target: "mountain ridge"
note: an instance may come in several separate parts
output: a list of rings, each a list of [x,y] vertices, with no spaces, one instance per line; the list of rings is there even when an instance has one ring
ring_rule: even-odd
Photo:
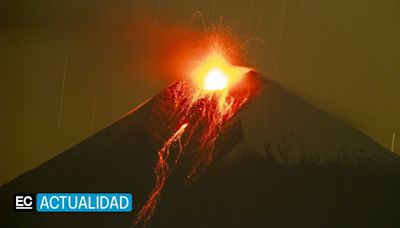
[[[400,176],[398,166],[400,158],[372,141],[368,136],[331,117],[272,82],[267,82],[263,89],[224,129],[217,141],[216,157],[196,181],[185,186],[179,178],[186,174],[178,168],[165,186],[159,207],[148,226],[197,227],[241,226],[254,227],[267,226],[282,227],[335,227],[340,226],[389,227],[398,226],[400,222],[396,212],[400,210],[399,184],[397,180]],[[162,120],[151,124],[152,112],[157,111],[156,99],[165,99],[160,93],[114,123],[66,151],[0,187],[1,214],[6,216],[0,222],[5,227],[23,226],[58,227],[84,226],[117,227],[129,227],[146,199],[154,184],[153,168],[164,139],[171,129],[166,128],[166,133],[154,134],[154,124],[164,126]],[[17,213],[12,210],[12,195],[20,192],[133,192],[134,213],[112,214],[88,213],[84,214],[52,213]],[[368,160],[360,156],[360,148],[366,150]],[[325,151],[327,158],[320,160]],[[341,156],[349,160],[342,163]],[[341,152],[342,147],[351,152]],[[316,154],[314,148],[321,151]],[[374,163],[368,163],[371,158]]]

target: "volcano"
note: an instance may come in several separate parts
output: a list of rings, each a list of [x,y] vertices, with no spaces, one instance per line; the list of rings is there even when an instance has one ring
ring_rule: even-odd
[[[187,153],[181,158],[182,166],[177,166],[165,184],[161,198],[153,216],[147,223],[147,227],[379,227],[400,227],[400,157],[380,146],[367,136],[343,122],[321,111],[272,82],[266,82],[258,93],[228,121],[223,125],[215,142],[213,160],[200,170],[193,181],[187,182],[187,175],[192,167],[188,165],[193,154]],[[157,179],[154,175],[154,166],[159,158],[159,153],[168,138],[180,129],[172,129],[167,121],[172,111],[177,109],[166,91],[174,89],[175,83],[138,107],[111,125],[36,168],[23,174],[0,188],[1,216],[0,227],[130,227],[147,201]],[[45,213],[13,211],[13,194],[18,193],[35,193],[40,192],[132,192],[134,206],[133,213]],[[187,126],[178,122],[175,126]],[[172,154],[179,149],[176,145]],[[193,132],[195,139],[199,135]],[[192,145],[192,152],[197,151]]]

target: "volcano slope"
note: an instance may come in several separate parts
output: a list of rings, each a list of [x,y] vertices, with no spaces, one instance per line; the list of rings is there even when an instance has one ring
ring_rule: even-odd
[[[185,168],[177,168],[167,181],[154,216],[148,223],[148,227],[355,227],[400,227],[400,183],[400,160],[399,156],[381,147],[367,136],[344,123],[324,113],[273,83],[268,83],[256,97],[226,126],[217,140],[214,159],[203,173],[191,184],[185,184],[182,178]],[[162,146],[164,138],[157,129],[167,129],[160,116],[167,115],[170,108],[162,92],[113,124],[36,168],[23,174],[0,188],[1,216],[0,227],[130,227],[139,210],[146,201],[155,181],[153,170],[158,151]],[[134,209],[132,213],[54,213],[14,212],[12,200],[15,193],[34,193],[39,192],[133,192]]]

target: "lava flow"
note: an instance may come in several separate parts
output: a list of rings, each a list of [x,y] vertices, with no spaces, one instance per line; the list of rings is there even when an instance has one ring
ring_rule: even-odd
[[[140,224],[145,226],[154,214],[157,205],[160,199],[161,193],[168,177],[174,169],[178,167],[180,163],[185,163],[185,168],[180,167],[186,174],[186,184],[194,181],[199,174],[204,171],[213,158],[215,150],[215,143],[223,127],[242,107],[256,91],[251,85],[249,78],[255,77],[250,69],[231,65],[229,61],[219,51],[214,49],[192,70],[190,80],[181,80],[171,85],[156,98],[154,106],[158,108],[150,119],[154,122],[152,132],[156,132],[165,142],[159,151],[154,170],[156,181],[155,185],[146,202],[139,212],[136,221],[132,224],[135,226]]]

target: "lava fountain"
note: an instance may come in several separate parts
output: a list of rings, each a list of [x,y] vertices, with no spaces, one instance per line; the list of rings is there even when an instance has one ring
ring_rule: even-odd
[[[212,48],[208,54],[197,62],[191,71],[189,79],[177,81],[161,93],[160,99],[156,99],[154,106],[162,109],[157,110],[152,118],[155,130],[164,140],[164,144],[158,152],[158,159],[155,165],[154,172],[156,181],[153,189],[149,195],[148,200],[140,210],[132,226],[141,225],[145,226],[154,214],[163,189],[169,176],[176,167],[183,163],[181,156],[185,156],[186,176],[186,184],[194,181],[200,173],[204,171],[214,157],[215,143],[223,127],[242,107],[258,89],[258,81],[254,80],[256,75],[251,69],[232,65],[223,53],[220,48]]]

